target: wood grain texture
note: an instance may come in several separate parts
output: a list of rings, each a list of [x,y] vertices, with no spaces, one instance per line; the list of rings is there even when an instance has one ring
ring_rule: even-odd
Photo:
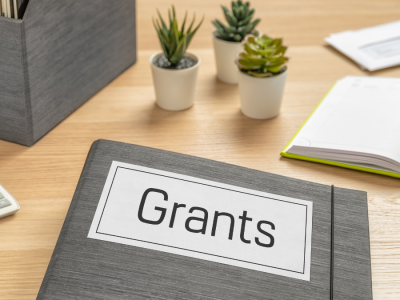
[[[290,0],[252,1],[252,5],[257,8],[257,14],[263,18],[260,29],[272,36],[282,36],[289,47],[288,54],[291,58],[281,114],[275,119],[263,121],[249,119],[240,112],[238,88],[216,81],[212,44],[210,19],[223,17],[218,2],[208,0],[198,1],[174,1],[181,17],[186,7],[190,12],[196,11],[197,16],[206,15],[205,21],[193,41],[189,51],[199,54],[203,62],[200,67],[195,106],[183,112],[168,112],[156,107],[149,63],[149,56],[160,49],[151,21],[156,7],[165,12],[171,1],[139,0],[137,9],[138,31],[138,63],[107,86],[31,148],[0,141],[0,182],[20,203],[21,209],[16,215],[0,220],[0,300],[35,299],[49,261],[90,146],[95,139],[102,138],[148,146],[208,158],[301,179],[348,188],[368,191],[371,240],[372,270],[374,299],[400,299],[400,181],[393,178],[314,163],[281,158],[279,153],[336,80],[347,75],[385,76],[400,77],[400,67],[369,73],[361,71],[356,65],[323,42],[323,37],[335,32],[358,29],[393,21],[400,17],[400,5],[398,1],[344,1]]]

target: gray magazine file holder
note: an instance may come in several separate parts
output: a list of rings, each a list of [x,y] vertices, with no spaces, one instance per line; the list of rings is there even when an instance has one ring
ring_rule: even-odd
[[[136,62],[136,33],[135,0],[96,0],[92,1],[72,0],[55,1],[49,0],[30,0],[22,21],[0,17],[0,139],[31,146],[92,96],[125,70]]]

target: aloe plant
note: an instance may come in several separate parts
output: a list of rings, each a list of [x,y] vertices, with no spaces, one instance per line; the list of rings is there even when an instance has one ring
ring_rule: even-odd
[[[241,71],[256,77],[271,77],[282,73],[286,68],[286,62],[289,60],[284,55],[287,49],[288,48],[282,45],[282,39],[274,39],[264,35],[261,37],[257,37],[250,35],[246,37],[243,43],[243,51],[239,53],[235,62]]]
[[[223,23],[216,19],[212,21],[212,22],[216,28],[218,35],[218,37],[224,40],[238,42],[242,41],[246,35],[251,34],[257,35],[257,32],[255,30],[256,25],[260,22],[260,18],[253,21],[252,20],[256,9],[250,9],[250,3],[248,2],[244,3],[243,1],[240,0],[236,1],[232,1],[232,12],[225,6],[221,4],[224,14],[225,18],[229,25],[224,25]]]
[[[179,30],[176,14],[175,8],[172,4],[172,16],[170,8],[168,11],[169,23],[169,29],[157,8],[157,12],[159,19],[155,21],[153,17],[153,23],[158,35],[163,52],[165,56],[172,65],[176,65],[183,59],[187,49],[194,35],[201,25],[204,19],[204,16],[196,28],[192,29],[195,21],[195,13],[193,19],[187,31],[185,31],[185,26],[187,18],[187,11],[185,14],[184,20],[180,29]]]

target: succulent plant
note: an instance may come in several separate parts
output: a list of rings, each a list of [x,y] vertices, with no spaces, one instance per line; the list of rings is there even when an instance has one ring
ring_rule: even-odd
[[[185,33],[185,27],[187,16],[187,11],[185,14],[184,21],[179,31],[178,23],[176,17],[176,13],[175,8],[172,4],[172,16],[171,14],[171,10],[168,10],[169,24],[169,29],[158,10],[157,11],[160,20],[154,20],[153,18],[153,23],[158,35],[163,52],[165,56],[172,65],[177,65],[181,60],[184,56],[187,49],[194,35],[204,20],[204,16],[196,28],[192,29],[195,21],[195,13],[191,23],[189,27]]]
[[[246,37],[243,43],[243,51],[239,53],[235,62],[241,71],[250,75],[257,77],[271,77],[279,74],[286,70],[286,63],[289,59],[283,56],[288,48],[282,45],[282,39],[274,39],[264,35],[261,37],[257,37],[250,35]]]
[[[238,42],[242,41],[246,35],[251,34],[258,35],[254,27],[260,22],[260,18],[253,21],[252,20],[256,9],[250,9],[250,3],[248,2],[244,3],[243,1],[240,0],[236,1],[232,1],[232,12],[228,10],[227,6],[221,5],[228,25],[225,25],[217,19],[212,21],[216,28],[218,35],[218,37],[224,40]]]

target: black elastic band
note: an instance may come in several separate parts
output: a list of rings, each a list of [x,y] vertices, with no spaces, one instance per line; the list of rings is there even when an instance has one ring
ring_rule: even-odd
[[[334,187],[332,184],[331,189],[331,247],[330,266],[331,271],[330,282],[330,300],[333,300],[333,293],[334,273]]]

